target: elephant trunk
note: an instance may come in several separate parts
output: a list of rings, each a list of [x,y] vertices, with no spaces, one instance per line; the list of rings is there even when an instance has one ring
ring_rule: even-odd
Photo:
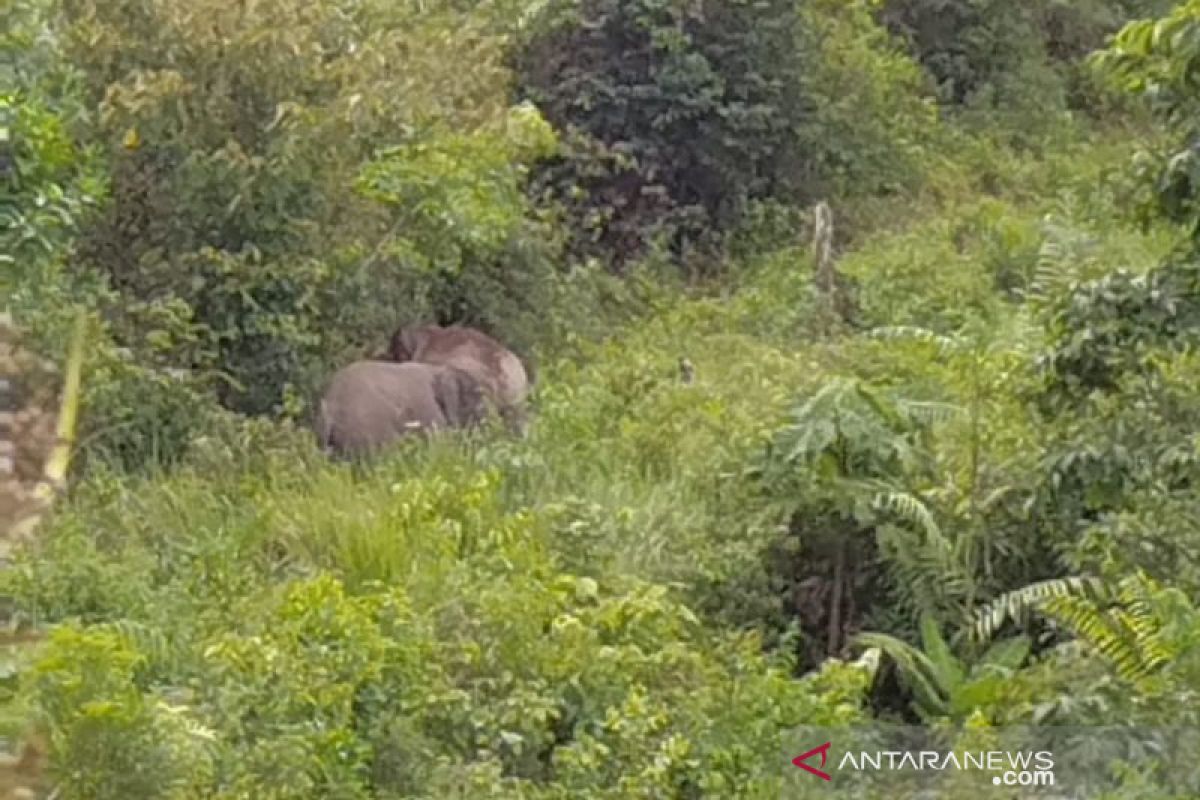
[[[332,417],[329,411],[327,400],[321,399],[315,421],[314,430],[317,440],[318,448],[327,455],[332,454],[333,450],[332,443],[333,428]]]

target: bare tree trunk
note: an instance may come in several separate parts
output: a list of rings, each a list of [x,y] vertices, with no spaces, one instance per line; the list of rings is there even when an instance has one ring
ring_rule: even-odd
[[[845,540],[839,540],[835,547],[835,556],[833,586],[830,602],[827,649],[827,656],[834,656],[839,650],[841,643],[842,611],[842,600],[845,587]]]
[[[827,333],[840,322],[848,322],[852,314],[842,276],[838,273],[833,249],[834,227],[832,211],[826,201],[821,201],[813,208],[813,231],[814,285],[818,298],[818,309]]]
[[[833,236],[833,220],[831,208],[824,200],[814,206],[813,215],[814,222],[813,233],[814,281],[818,292],[831,304],[837,290],[836,273],[832,248]]]

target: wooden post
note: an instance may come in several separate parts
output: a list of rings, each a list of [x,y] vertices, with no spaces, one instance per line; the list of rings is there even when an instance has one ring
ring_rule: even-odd
[[[824,200],[816,204],[813,211],[813,235],[814,281],[819,292],[832,307],[834,295],[837,289],[832,243],[833,239],[833,220],[831,208]]]
[[[63,388],[56,421],[54,441],[45,460],[41,477],[24,498],[25,502],[18,509],[17,518],[8,522],[5,541],[0,542],[0,558],[6,558],[8,550],[14,542],[25,540],[31,537],[44,516],[65,484],[77,423],[86,321],[86,314],[81,310],[76,317],[68,353]]]

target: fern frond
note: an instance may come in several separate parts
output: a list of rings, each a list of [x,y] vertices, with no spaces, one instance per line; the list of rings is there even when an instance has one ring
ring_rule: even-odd
[[[927,426],[942,423],[946,421],[963,415],[966,411],[962,406],[950,403],[934,401],[916,401],[904,400],[897,403],[898,408],[907,416]]]
[[[1112,613],[1106,613],[1094,604],[1078,597],[1065,596],[1054,598],[1046,602],[1041,611],[1065,626],[1102,656],[1111,662],[1122,679],[1132,682],[1144,677],[1151,669],[1143,660],[1135,639],[1125,625],[1119,610]]]
[[[1108,594],[1107,588],[1103,582],[1095,578],[1086,576],[1075,576],[1037,582],[999,596],[982,608],[976,611],[972,634],[976,641],[983,642],[989,641],[1007,620],[1021,621],[1027,618],[1031,612],[1049,600],[1057,597],[1078,596],[1101,598]]]
[[[1043,224],[1043,241],[1039,251],[1030,290],[1031,295],[1042,297],[1055,297],[1065,295],[1080,279],[1079,265],[1095,246],[1095,239],[1067,225],[1058,222],[1052,218],[1047,218]]]
[[[1152,599],[1158,586],[1144,575],[1138,574],[1122,580],[1114,590],[1096,578],[1074,578],[1043,582],[1002,596],[977,614],[975,633],[980,638],[990,637],[1004,620],[1035,610],[1052,619],[1112,664],[1118,676],[1127,682],[1137,682],[1172,661],[1175,654],[1163,637],[1163,626]]]
[[[959,608],[964,598],[970,596],[975,583],[973,575],[959,563],[953,550],[940,535],[931,540],[929,536],[921,536],[903,525],[881,525],[877,532],[880,556],[887,562],[889,572],[894,576],[893,587],[900,605],[920,614],[931,613],[944,613],[947,608]]]
[[[891,491],[879,493],[875,498],[874,504],[877,509],[888,511],[895,514],[905,521],[920,528],[925,534],[927,542],[942,553],[948,553],[951,549],[949,542],[944,537],[940,528],[929,509],[920,499],[909,493]]]
[[[1156,582],[1140,573],[1122,580],[1118,597],[1121,604],[1121,621],[1129,632],[1149,673],[1173,660],[1175,653],[1163,638],[1163,623],[1155,607],[1153,596],[1160,588]]]
[[[958,352],[964,348],[964,344],[960,339],[915,326],[881,326],[870,331],[868,335],[874,338],[886,340],[904,340],[935,345],[943,355]]]
[[[875,391],[861,382],[855,382],[853,387],[855,395],[865,403],[879,420],[881,420],[894,430],[899,430],[905,427],[905,421],[894,405],[882,397]]]

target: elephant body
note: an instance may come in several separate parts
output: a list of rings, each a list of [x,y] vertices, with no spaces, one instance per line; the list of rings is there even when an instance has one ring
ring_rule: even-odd
[[[340,370],[332,378],[321,400],[315,427],[320,447],[338,456],[365,455],[379,450],[407,435],[446,428],[466,428],[482,421],[486,414],[484,390],[469,373],[450,366],[412,362],[358,361]]]
[[[420,325],[400,328],[392,338],[388,355],[393,361],[402,363],[417,362],[455,367],[471,375],[483,388],[502,416],[513,427],[524,430],[524,405],[532,381],[521,359],[494,339],[475,329],[459,326]]]

